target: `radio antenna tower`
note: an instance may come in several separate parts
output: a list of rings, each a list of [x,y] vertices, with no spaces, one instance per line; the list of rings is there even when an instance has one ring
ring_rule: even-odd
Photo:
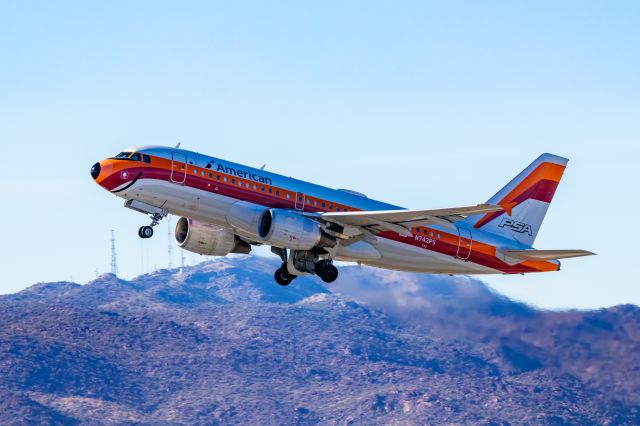
[[[112,274],[117,276],[118,273],[117,260],[115,241],[115,231],[111,229],[111,272]]]
[[[172,230],[171,221],[170,217],[167,217],[168,231],[168,268],[171,269],[173,268],[173,253],[172,234]]]

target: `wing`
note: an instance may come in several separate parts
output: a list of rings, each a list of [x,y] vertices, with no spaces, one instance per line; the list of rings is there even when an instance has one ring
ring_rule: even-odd
[[[343,226],[365,228],[372,227],[397,232],[404,236],[410,236],[412,227],[425,226],[435,224],[455,228],[452,223],[462,220],[471,215],[495,212],[504,210],[501,206],[486,204],[476,205],[476,206],[426,210],[397,210],[342,212],[329,212],[312,215]]]
[[[578,257],[594,255],[596,254],[585,250],[506,250],[503,255],[522,260],[532,260],[543,261]]]

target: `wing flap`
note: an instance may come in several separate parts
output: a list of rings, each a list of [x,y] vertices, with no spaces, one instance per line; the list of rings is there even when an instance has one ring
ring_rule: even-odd
[[[490,204],[483,204],[474,206],[427,210],[397,210],[375,211],[337,212],[329,212],[320,214],[320,217],[346,225],[357,226],[372,226],[379,225],[384,222],[404,226],[408,225],[410,227],[418,223],[437,223],[441,224],[445,221],[452,222],[459,220],[467,216],[502,211],[502,207]]]

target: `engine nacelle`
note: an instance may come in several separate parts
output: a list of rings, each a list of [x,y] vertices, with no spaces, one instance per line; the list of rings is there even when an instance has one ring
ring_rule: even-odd
[[[270,209],[262,216],[259,228],[259,237],[268,244],[277,247],[298,250],[309,250],[315,247],[334,247],[337,241],[323,231],[319,223],[309,218],[295,212],[278,209]]]
[[[252,239],[257,239],[259,236],[259,228],[264,214],[268,211],[265,207],[255,204],[243,201],[238,201],[233,204],[227,213],[226,218],[228,224],[233,229],[235,233],[244,237]]]
[[[206,222],[199,221],[184,217],[178,220],[175,230],[175,239],[179,246],[183,249],[203,255],[218,256],[225,256],[230,253],[241,253],[248,254],[251,250],[250,245],[241,240],[235,235],[231,229]]]

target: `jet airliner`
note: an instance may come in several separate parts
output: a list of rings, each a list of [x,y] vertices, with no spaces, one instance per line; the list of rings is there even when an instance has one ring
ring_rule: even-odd
[[[299,275],[315,274],[328,284],[338,278],[338,270],[332,263],[337,260],[396,270],[443,274],[519,274],[560,270],[560,259],[594,254],[584,250],[535,250],[533,244],[567,164],[568,159],[544,153],[485,203],[469,206],[421,210],[410,210],[372,199],[354,190],[329,188],[202,154],[174,147],[148,146],[129,149],[93,165],[90,176],[104,189],[125,200],[125,207],[149,215],[151,224],[140,227],[138,233],[141,238],[153,237],[153,227],[170,214],[180,216],[175,228],[175,241],[183,249],[203,255],[224,256],[230,253],[250,253],[252,246],[267,245],[283,261],[274,276],[277,283],[286,287]]]

